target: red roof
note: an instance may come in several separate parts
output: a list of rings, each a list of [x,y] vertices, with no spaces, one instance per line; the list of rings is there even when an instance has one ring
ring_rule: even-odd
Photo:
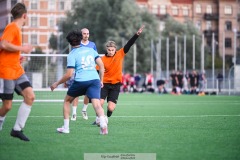
[[[191,4],[193,3],[193,0],[171,0],[172,3],[178,3]]]
[[[138,2],[146,2],[147,4],[148,0],[135,0]]]

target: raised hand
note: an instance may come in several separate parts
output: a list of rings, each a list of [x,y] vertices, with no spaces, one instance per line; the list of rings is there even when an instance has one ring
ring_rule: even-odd
[[[139,29],[136,34],[139,35],[141,34],[145,26],[143,24]]]

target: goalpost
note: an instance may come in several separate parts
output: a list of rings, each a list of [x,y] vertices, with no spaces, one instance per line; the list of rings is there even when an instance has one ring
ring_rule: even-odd
[[[66,94],[67,90],[66,86],[62,85],[60,85],[52,92],[50,88],[51,84],[55,82],[61,78],[65,72],[67,67],[67,54],[21,54],[21,56],[25,57],[25,59],[22,63],[22,65],[31,83],[36,96],[35,101],[36,102],[63,102],[64,99]],[[18,102],[22,101],[22,97],[15,94],[14,97],[13,101]],[[82,101],[81,97],[79,101]]]

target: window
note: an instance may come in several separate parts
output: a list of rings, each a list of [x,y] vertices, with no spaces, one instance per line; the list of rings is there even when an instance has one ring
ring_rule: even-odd
[[[161,5],[160,8],[160,13],[161,15],[165,15],[166,13],[166,6],[165,5]]]
[[[154,14],[158,14],[158,5],[152,5],[152,13]]]
[[[226,21],[225,24],[225,30],[230,31],[232,31],[232,22],[230,21]]]
[[[182,12],[183,16],[188,16],[189,14],[189,12],[188,7],[183,7],[182,10],[183,8]]]
[[[225,6],[224,9],[224,13],[228,15],[231,14],[232,14],[232,7],[230,6]]]
[[[38,9],[38,4],[37,6],[38,0],[31,0],[31,9]]]
[[[51,10],[55,10],[55,4],[56,4],[55,0],[48,0],[48,9]]]
[[[196,24],[196,28],[199,30],[201,30],[201,21],[197,21]]]
[[[59,31],[62,31],[62,25],[65,20],[65,18],[61,18],[57,19],[57,25],[55,26],[58,26]]]
[[[147,6],[143,4],[139,5],[139,8],[143,10],[146,10],[147,8]]]
[[[172,9],[172,15],[176,16],[177,14],[178,16],[178,7],[177,6],[173,6]]]
[[[207,30],[211,30],[212,28],[212,22],[210,21],[206,21],[206,28]]]
[[[55,26],[54,19],[55,18],[51,17],[49,19],[49,26],[50,28],[54,28]]]
[[[60,1],[59,4],[59,8],[60,10],[64,10],[65,8],[65,2],[64,1]]]
[[[206,40],[207,44],[209,47],[212,46],[212,37],[207,37]]]
[[[206,10],[207,15],[208,14],[212,14],[212,6],[211,5],[207,5]]]
[[[232,48],[232,42],[231,38],[225,38],[225,47],[228,48]]]
[[[31,44],[36,45],[37,45],[37,35],[35,34],[31,34]]]
[[[31,17],[31,25],[30,23],[31,27],[37,27],[37,17]]]
[[[196,13],[201,13],[201,6],[202,5],[198,4],[196,6]]]
[[[11,9],[17,2],[17,0],[11,0]]]

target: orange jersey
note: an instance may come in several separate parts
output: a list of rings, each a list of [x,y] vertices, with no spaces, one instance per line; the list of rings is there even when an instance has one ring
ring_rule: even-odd
[[[0,78],[11,80],[13,80],[19,78],[24,72],[24,70],[20,63],[20,51],[14,52],[10,52],[3,49],[1,50],[0,51]],[[8,41],[10,43],[15,45],[20,46],[22,45],[22,41],[21,32],[20,28],[16,25],[17,24],[13,22],[9,24],[8,24],[5,29],[2,35],[1,39],[4,40]]]
[[[108,83],[115,84],[121,82],[122,82],[122,66],[125,54],[123,48],[122,48],[116,52],[114,56],[110,57],[111,56],[105,56],[101,57],[102,60],[104,64],[104,68],[105,70],[104,74],[103,83]]]

